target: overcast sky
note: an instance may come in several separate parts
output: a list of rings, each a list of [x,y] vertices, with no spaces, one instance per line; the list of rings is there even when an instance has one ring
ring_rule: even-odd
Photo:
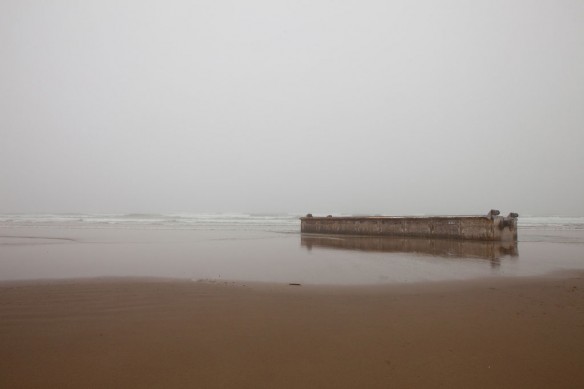
[[[482,213],[491,208],[536,215],[584,215],[584,0],[339,1],[217,0],[201,1],[46,1],[0,0],[0,212],[285,212],[402,214],[421,213]]]

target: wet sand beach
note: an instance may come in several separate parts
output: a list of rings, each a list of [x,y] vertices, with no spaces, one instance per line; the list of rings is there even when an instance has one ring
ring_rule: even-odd
[[[408,388],[431,387],[458,388],[579,388],[584,386],[584,230],[536,229],[521,231],[519,243],[472,242],[300,235],[291,229],[274,231],[249,227],[191,230],[128,227],[100,228],[61,223],[49,226],[21,225],[0,227],[0,388],[356,388]]]
[[[236,387],[243,388],[385,388],[390,387],[577,388],[584,384],[584,273],[574,273],[544,277],[515,279],[503,278],[447,282],[360,287],[318,286],[225,282],[199,282],[146,279],[100,279],[55,281],[3,282],[0,289],[0,388],[79,388],[83,387],[214,388]]]

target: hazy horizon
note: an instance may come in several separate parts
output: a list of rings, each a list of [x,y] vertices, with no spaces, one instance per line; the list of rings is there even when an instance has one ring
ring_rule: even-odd
[[[7,0],[0,3],[0,195],[0,213],[139,213],[202,212],[353,214],[483,214],[492,208],[539,216],[584,216],[584,151],[584,1],[441,1],[298,2],[264,1],[179,1],[53,2]]]
[[[422,213],[392,214],[370,213],[332,212],[303,212],[299,211],[295,212],[244,212],[240,211],[224,212],[217,211],[197,212],[175,210],[173,211],[147,212],[83,212],[79,211],[57,212],[8,212],[0,213],[0,216],[21,216],[25,218],[21,220],[26,222],[29,216],[33,218],[36,216],[49,217],[55,216],[72,217],[86,216],[91,217],[121,217],[120,223],[124,223],[125,217],[134,218],[142,218],[171,217],[186,218],[208,216],[215,220],[215,218],[230,217],[262,217],[275,218],[302,217],[309,213],[315,216],[323,216],[331,214],[335,216],[443,216],[462,216],[485,215],[489,212],[482,212],[478,209],[477,212],[452,214],[430,212]],[[579,223],[577,220],[584,218],[584,216],[572,215],[519,214],[519,220],[527,218],[544,220],[549,223],[549,219],[558,218],[564,220],[569,220],[574,219],[574,223]],[[499,210],[504,217],[512,210]],[[91,218],[82,220],[90,223],[95,222]],[[48,222],[53,219],[47,219]],[[11,221],[18,221],[18,219]]]

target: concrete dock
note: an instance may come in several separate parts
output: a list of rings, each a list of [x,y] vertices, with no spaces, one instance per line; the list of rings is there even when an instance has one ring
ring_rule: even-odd
[[[442,239],[462,239],[488,241],[517,241],[517,213],[511,213],[507,216],[500,216],[499,210],[492,210],[485,215],[459,216],[376,216],[354,217],[334,217],[330,215],[325,217],[315,217],[309,214],[301,218],[301,233],[376,236],[397,236]]]

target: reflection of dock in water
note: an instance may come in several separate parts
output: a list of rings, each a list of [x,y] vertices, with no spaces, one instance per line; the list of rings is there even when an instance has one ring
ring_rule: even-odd
[[[443,257],[468,258],[477,258],[486,259],[497,262],[498,259],[508,256],[514,257],[518,256],[517,242],[513,241],[502,242],[498,241],[482,241],[412,238],[400,237],[373,237],[351,236],[334,236],[301,234],[301,245],[309,250],[313,248],[320,248],[374,252],[405,253],[422,254]]]

